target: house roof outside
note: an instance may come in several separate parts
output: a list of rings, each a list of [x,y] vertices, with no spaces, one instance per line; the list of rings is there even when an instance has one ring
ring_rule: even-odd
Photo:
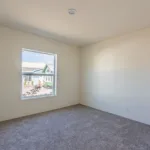
[[[43,69],[37,69],[32,71],[35,73],[43,73]]]
[[[22,68],[32,68],[43,69],[45,65],[45,63],[34,63],[26,62],[22,62]]]
[[[26,72],[31,73],[45,73],[45,72],[47,68],[48,67],[52,72],[54,69],[53,64],[38,63],[23,62],[22,65],[22,71],[28,73]]]
[[[43,69],[43,73],[46,73],[47,69],[52,72],[54,71],[54,66],[51,64],[46,64],[44,68]]]

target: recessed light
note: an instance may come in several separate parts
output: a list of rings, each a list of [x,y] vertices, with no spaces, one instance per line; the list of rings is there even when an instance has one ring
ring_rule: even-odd
[[[75,10],[77,9],[71,8],[69,10],[68,8],[68,13],[71,15],[75,15],[77,11]]]

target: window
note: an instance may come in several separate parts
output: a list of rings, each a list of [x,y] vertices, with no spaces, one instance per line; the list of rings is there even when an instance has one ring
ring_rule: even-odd
[[[22,99],[35,98],[37,98],[45,96],[52,96],[56,95],[56,63],[57,55],[55,54],[50,54],[36,51],[25,49],[23,49],[22,52],[22,94],[21,92]]]

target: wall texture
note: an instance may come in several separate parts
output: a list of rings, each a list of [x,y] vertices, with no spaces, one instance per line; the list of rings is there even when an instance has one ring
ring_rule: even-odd
[[[42,112],[67,106],[77,104],[79,103],[79,72],[80,64],[79,57],[80,53],[78,49],[74,47],[68,46],[45,38],[39,37],[35,35],[14,30],[1,26],[0,29],[0,73],[1,71],[0,80],[0,86],[1,84],[0,93],[0,121],[11,119],[36,113]],[[21,100],[20,96],[21,92],[21,52],[22,48],[25,48],[58,54],[57,59],[58,57],[58,89],[56,97],[51,97],[40,99],[25,100]]]
[[[81,95],[81,103],[101,110],[122,116],[138,121],[148,124],[150,124],[150,27],[149,29],[145,29],[129,34],[111,39],[95,44],[82,48],[81,53],[81,84],[82,88]]]

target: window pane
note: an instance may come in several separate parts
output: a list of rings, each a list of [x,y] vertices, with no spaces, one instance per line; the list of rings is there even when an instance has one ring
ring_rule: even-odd
[[[53,90],[55,89],[54,84],[55,86],[54,81],[54,76],[39,76],[35,75],[37,76],[32,75],[28,76],[30,77],[28,78],[32,80],[27,80],[27,75],[23,75],[22,78],[22,93],[24,98],[28,97],[39,96],[54,95],[55,91]],[[51,78],[51,80],[46,80],[49,78]]]
[[[26,98],[42,96],[50,95],[54,95],[56,94],[55,87],[55,79],[56,73],[55,75],[56,70],[55,65],[56,55],[54,54],[49,54],[32,51],[24,49],[23,48],[22,55],[22,98]]]

